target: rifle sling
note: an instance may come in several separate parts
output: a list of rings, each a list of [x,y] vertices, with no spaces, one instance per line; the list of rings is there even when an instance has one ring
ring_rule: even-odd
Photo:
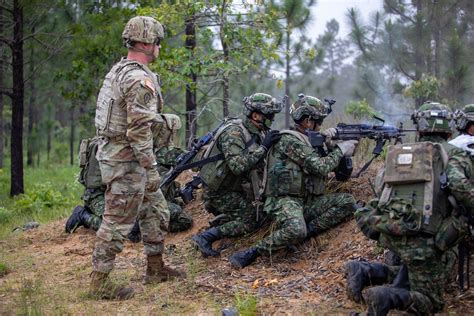
[[[223,153],[219,153],[219,154],[214,155],[198,161],[180,166],[176,168],[176,171],[180,172],[197,167],[202,167],[202,166],[215,161],[223,160],[225,157]],[[245,149],[248,149],[255,141],[255,137],[252,137],[245,145]]]

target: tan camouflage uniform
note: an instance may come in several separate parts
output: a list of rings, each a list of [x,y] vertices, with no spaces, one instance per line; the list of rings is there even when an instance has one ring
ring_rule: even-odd
[[[103,181],[107,186],[105,197],[105,210],[102,224],[97,233],[97,240],[93,255],[93,269],[105,273],[112,271],[115,255],[122,251],[124,238],[130,231],[137,216],[140,222],[140,227],[144,244],[144,250],[147,255],[153,255],[162,253],[165,230],[168,226],[169,216],[166,201],[161,191],[145,192],[146,176],[146,169],[155,168],[156,162],[153,152],[153,141],[151,129],[151,124],[155,120],[161,98],[160,88],[156,76],[150,71],[148,67],[135,61],[129,61],[124,59],[113,67],[106,78],[110,77],[112,91],[104,91],[107,86],[103,86],[99,95],[98,104],[101,100],[101,95],[105,97],[109,95],[115,100],[122,100],[124,106],[120,108],[121,113],[116,116],[111,115],[110,124],[123,125],[127,128],[124,134],[111,137],[104,136],[103,140],[99,147],[97,155],[100,165]],[[119,122],[114,122],[114,117]]]

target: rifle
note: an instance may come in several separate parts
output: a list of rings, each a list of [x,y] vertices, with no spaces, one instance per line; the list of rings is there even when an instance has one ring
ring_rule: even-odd
[[[194,195],[193,194],[194,190],[198,188],[201,183],[203,183],[202,179],[198,176],[193,176],[193,178],[191,181],[187,182],[183,188],[181,188],[179,193],[184,203],[187,204],[194,199]]]
[[[175,166],[166,174],[159,188],[161,188],[170,184],[185,170],[200,166],[206,163],[219,160],[223,158],[223,155],[215,155],[203,160],[193,163],[192,161],[199,151],[203,147],[211,142],[217,132],[227,121],[226,118],[214,129],[198,139],[194,141],[189,151],[180,155],[177,157]]]
[[[376,145],[372,153],[372,157],[354,177],[357,178],[367,169],[374,159],[380,155],[387,140],[396,139],[395,144],[402,143],[401,136],[405,136],[404,132],[416,132],[416,129],[403,129],[403,125],[401,123],[399,128],[388,125],[384,125],[385,121],[382,119],[375,116],[373,117],[383,123],[381,125],[359,124],[353,124],[339,123],[336,127],[336,135],[331,140],[359,140],[363,138],[368,138],[376,141]],[[315,148],[322,148],[327,136],[321,134],[321,133],[309,130],[307,132],[311,145]]]

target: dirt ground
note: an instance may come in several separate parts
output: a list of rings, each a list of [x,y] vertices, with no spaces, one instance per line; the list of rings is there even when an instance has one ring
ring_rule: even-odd
[[[209,315],[220,314],[223,308],[237,306],[245,315],[245,302],[256,300],[258,314],[283,314],[290,315],[313,314],[346,314],[350,311],[363,311],[364,307],[348,300],[345,293],[344,263],[351,259],[383,260],[383,250],[373,242],[364,237],[353,220],[340,225],[332,230],[297,247],[296,252],[282,252],[270,257],[259,258],[256,263],[242,270],[233,269],[227,259],[230,254],[251,244],[266,232],[262,231],[238,240],[224,240],[214,246],[223,248],[221,257],[203,259],[190,244],[190,236],[207,227],[211,216],[206,213],[199,199],[186,207],[193,215],[195,222],[191,231],[167,235],[165,260],[169,265],[187,272],[187,280],[145,286],[141,284],[141,276],[145,268],[145,258],[140,244],[126,243],[123,253],[118,256],[112,277],[119,283],[129,283],[136,291],[135,297],[127,301],[96,301],[89,299],[86,295],[91,273],[91,257],[94,241],[94,232],[81,228],[71,236],[64,233],[65,219],[41,226],[37,229],[15,234],[0,242],[0,261],[8,264],[9,273],[0,278],[0,314],[153,314],[174,315],[178,314]],[[446,314],[474,314],[474,297],[471,292],[459,297],[454,284],[447,293]],[[367,179],[373,177],[380,165],[373,165],[367,175],[344,184],[342,190],[351,192],[359,199],[366,200],[373,194]],[[338,185],[330,184],[332,190]]]

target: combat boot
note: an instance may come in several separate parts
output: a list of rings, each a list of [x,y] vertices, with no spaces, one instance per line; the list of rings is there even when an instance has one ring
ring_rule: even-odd
[[[379,285],[388,282],[389,271],[386,265],[378,263],[368,263],[368,262],[352,260],[345,264],[345,275],[347,282],[347,292],[348,298],[358,303],[360,303],[362,299],[362,291],[365,286],[372,285]]]
[[[128,235],[127,236],[128,239],[133,243],[137,243],[141,241],[141,233],[138,220],[136,220],[132,229]]]
[[[322,230],[317,228],[314,224],[310,223],[308,223],[306,224],[307,234],[305,240],[307,240],[320,234],[323,232]]]
[[[165,266],[162,258],[162,254],[151,256],[147,256],[147,265],[146,274],[144,275],[143,282],[145,284],[150,284],[164,282],[169,280],[178,278],[182,279],[186,277],[186,274],[170,268]]]
[[[212,249],[212,243],[222,238],[222,234],[218,228],[213,227],[199,234],[195,235],[191,239],[192,241],[197,247],[201,252],[204,257],[212,256],[213,257],[219,256],[220,254],[219,252]]]
[[[91,221],[92,217],[92,215],[82,206],[77,205],[74,209],[72,214],[68,219],[65,226],[65,232],[68,233],[73,233],[78,227],[83,226],[87,228],[90,228],[89,222]]]
[[[229,257],[229,260],[234,268],[243,268],[251,264],[252,263],[261,255],[255,247],[252,247],[247,249],[233,254]]]
[[[389,311],[395,309],[397,310],[406,311],[411,308],[413,301],[409,291],[405,289],[397,288],[392,288],[381,286],[375,286],[377,287],[370,288],[365,291],[363,295],[365,301],[368,307],[367,314],[369,316],[383,316],[388,315]]]
[[[91,275],[91,281],[89,293],[90,296],[95,299],[114,299],[123,300],[132,298],[134,296],[134,292],[132,288],[125,287],[121,287],[112,283],[108,278],[108,273],[104,273],[96,271],[93,271]]]

